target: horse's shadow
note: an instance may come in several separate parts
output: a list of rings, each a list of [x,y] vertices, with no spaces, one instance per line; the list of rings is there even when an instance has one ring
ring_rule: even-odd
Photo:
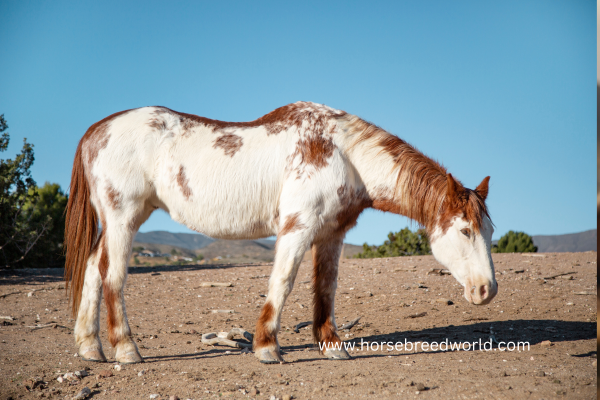
[[[482,344],[491,344],[486,348],[510,350],[512,344],[521,345],[521,351],[529,344],[529,348],[548,340],[553,343],[595,339],[597,336],[596,323],[592,322],[553,320],[508,320],[506,321],[489,321],[457,326],[451,325],[420,330],[404,331],[385,334],[354,338],[350,341],[355,344],[355,348],[360,350],[361,340],[366,350],[366,343],[386,343],[385,350],[380,346],[379,352],[364,354],[355,351],[357,358],[367,357],[386,357],[390,355],[403,355],[421,353],[444,353],[448,350],[422,351],[422,347],[418,347],[419,351],[396,350],[388,351],[387,343],[404,343],[411,342],[416,350],[416,342],[439,343],[447,341],[449,343],[477,343],[474,349],[479,350],[480,339]],[[571,354],[575,357],[595,356],[596,351],[591,351],[584,354]]]
[[[388,350],[387,343],[391,342],[393,347],[395,343],[418,342],[443,342],[447,339],[449,343],[480,342],[492,342],[492,348],[507,348],[508,343],[529,343],[530,347],[549,339],[552,343],[595,339],[597,335],[595,323],[591,322],[551,320],[509,320],[507,321],[481,322],[465,325],[456,326],[452,325],[427,329],[397,332],[385,334],[356,337],[346,343],[354,343],[354,351],[350,351],[353,358],[372,358],[426,353],[437,354],[449,352],[445,350],[427,351]],[[187,359],[201,359],[240,355],[240,350],[217,346],[209,350],[196,353],[146,357],[147,362],[165,361]],[[298,352],[305,353],[293,363],[326,360],[318,352],[317,345],[303,345],[282,346],[283,355]],[[379,351],[373,351],[367,352],[366,342],[379,344]],[[592,350],[586,353],[570,355],[574,357],[596,357],[596,351]],[[361,341],[364,345],[361,352]],[[381,346],[382,341],[385,347]]]

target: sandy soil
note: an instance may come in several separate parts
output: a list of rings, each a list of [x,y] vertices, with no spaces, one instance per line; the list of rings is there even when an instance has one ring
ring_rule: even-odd
[[[238,349],[201,344],[201,333],[242,327],[252,332],[266,293],[270,264],[253,265],[140,267],[131,269],[125,293],[130,324],[146,363],[114,368],[114,353],[106,338],[104,310],[102,314],[102,338],[110,364],[82,362],[76,354],[69,310],[60,270],[32,270],[0,274],[0,316],[14,319],[0,319],[0,398],[71,398],[84,387],[91,388],[93,398],[111,399],[132,398],[191,398],[315,398],[488,398],[507,399],[596,398],[597,386],[596,345],[597,325],[597,252],[536,255],[506,254],[494,255],[500,292],[490,306],[470,306],[462,297],[462,289],[452,276],[429,272],[440,267],[431,256],[342,261],[335,309],[338,325],[362,316],[359,324],[341,335],[344,340],[356,343],[353,361],[328,361],[313,347],[310,326],[295,333],[292,328],[298,323],[311,320],[310,264],[303,263],[283,316],[280,340],[287,364],[262,366],[252,354],[244,354]],[[360,342],[445,341],[489,341],[492,335],[496,342],[530,342],[529,351],[501,351],[495,342],[492,351],[389,351],[360,349]],[[57,382],[57,376],[86,369],[90,376],[71,382]],[[233,287],[200,287],[202,281],[233,282]],[[234,314],[212,313],[216,310],[233,310]],[[544,280],[564,272],[570,274]]]

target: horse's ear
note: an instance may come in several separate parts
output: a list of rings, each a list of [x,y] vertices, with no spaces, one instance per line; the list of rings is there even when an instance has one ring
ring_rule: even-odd
[[[449,203],[454,203],[458,198],[459,185],[456,181],[452,176],[451,174],[447,174],[447,198]]]
[[[480,197],[485,201],[488,195],[489,184],[490,176],[486,176],[483,180],[477,187],[475,190]]]

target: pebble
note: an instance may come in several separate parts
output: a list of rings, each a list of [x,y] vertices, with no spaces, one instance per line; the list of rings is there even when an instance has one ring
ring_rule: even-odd
[[[545,376],[545,372],[543,371],[537,371],[535,374],[535,376],[539,377],[543,377]]]
[[[85,377],[89,375],[87,371],[85,370],[79,370],[81,371],[77,371],[73,374],[78,377],[81,378]]]
[[[256,388],[251,388],[249,392],[249,393],[251,396],[255,396],[259,394],[261,392]]]
[[[179,400],[179,397],[175,395],[171,395],[169,398],[169,400]]]
[[[101,370],[99,371],[98,371],[97,375],[102,378],[107,378],[113,376],[113,375],[112,371],[108,370]]]
[[[425,388],[424,384],[420,383],[419,382],[416,386],[417,390],[420,391],[424,391],[425,389]]]
[[[91,390],[87,387],[85,387],[73,397],[72,400],[82,400],[86,398],[91,395]]]
[[[63,377],[65,380],[72,381],[77,380],[80,378],[74,374],[75,373],[69,372],[65,374],[64,373]]]
[[[121,371],[122,368],[121,365],[117,364],[118,365],[114,365],[114,369],[117,371]]]
[[[288,394],[286,394],[282,396],[282,400],[291,400],[292,398],[292,396]]]
[[[60,383],[62,383],[64,380],[65,379],[61,376],[57,377],[56,380]]]
[[[541,346],[552,346],[552,342],[549,340],[545,340],[540,343]]]
[[[149,396],[150,399],[155,399],[159,397],[159,394],[152,394],[150,395]]]
[[[145,370],[142,370],[138,372],[138,376],[140,377],[144,375],[146,372]]]

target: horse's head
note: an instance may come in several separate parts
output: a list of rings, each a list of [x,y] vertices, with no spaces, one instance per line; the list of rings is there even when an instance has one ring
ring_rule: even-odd
[[[464,296],[470,303],[478,305],[488,304],[495,296],[498,290],[491,253],[491,242],[493,227],[485,205],[485,200],[487,196],[489,177],[485,178],[475,190],[466,189],[448,173],[447,180],[447,194],[435,224],[430,231],[431,248],[434,256],[442,264],[449,269],[452,274],[464,287]]]

